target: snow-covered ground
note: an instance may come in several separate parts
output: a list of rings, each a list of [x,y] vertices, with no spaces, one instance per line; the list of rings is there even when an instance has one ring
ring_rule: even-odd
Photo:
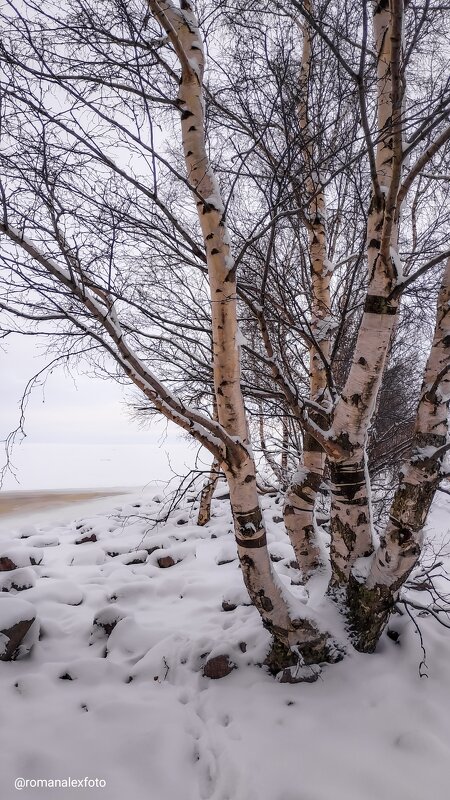
[[[351,650],[341,663],[325,668],[316,684],[279,684],[261,666],[269,640],[243,590],[231,529],[230,509],[226,499],[214,499],[212,522],[203,529],[195,526],[195,503],[175,509],[167,523],[157,521],[163,507],[155,487],[142,495],[108,498],[78,509],[74,521],[58,508],[45,520],[3,520],[0,532],[1,556],[8,556],[19,568],[0,572],[0,611],[7,619],[12,595],[33,605],[38,615],[41,633],[29,655],[14,662],[0,662],[0,798],[16,798],[15,778],[106,781],[105,788],[24,788],[22,798],[104,797],[113,800],[423,800],[446,800],[450,795],[450,632],[426,615],[419,620],[427,652],[428,678],[418,676],[422,656],[418,632],[408,616],[392,621],[400,633],[399,644],[384,636],[376,655],[361,655]],[[284,584],[302,600],[304,589],[295,586],[296,572],[289,564],[293,555],[279,519],[281,510],[274,499],[264,497],[269,546]],[[237,667],[225,678],[213,681],[203,676],[202,667],[210,657],[226,653]],[[445,499],[439,498],[430,520],[429,535],[444,536],[448,528]],[[175,565],[162,569],[158,559],[170,556]],[[224,612],[223,599],[233,608]]]

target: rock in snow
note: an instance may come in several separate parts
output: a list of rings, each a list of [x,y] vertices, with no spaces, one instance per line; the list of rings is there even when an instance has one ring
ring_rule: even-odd
[[[157,560],[159,567],[164,569],[169,568],[175,565],[175,560],[169,555],[167,556],[163,556],[159,558]]]
[[[11,590],[22,591],[30,588],[34,586],[36,582],[36,577],[32,567],[22,567],[12,570],[6,571],[1,574],[0,581],[0,592],[10,592]]]
[[[1,556],[0,559],[0,571],[9,571],[17,569],[18,565],[11,560],[12,559],[7,556]]]
[[[96,629],[100,629],[108,636],[109,636],[119,621],[125,617],[126,613],[121,611],[118,606],[112,604],[100,610],[95,617],[93,623]]]
[[[274,679],[264,664],[272,640],[247,596],[235,550],[229,501],[213,499],[213,516],[207,528],[196,527],[194,514],[182,507],[166,520],[161,501],[138,494],[101,514],[87,507],[84,520],[33,527],[25,539],[7,523],[0,544],[0,556],[7,556],[18,568],[0,572],[0,588],[10,579],[22,583],[33,572],[36,585],[0,594],[0,659],[17,659],[0,665],[1,710],[6,723],[0,727],[0,797],[11,800],[16,777],[97,777],[107,780],[105,792],[73,791],[78,799],[154,800],[230,800],[417,800],[449,797],[450,716],[445,698],[450,694],[450,635],[430,616],[418,619],[427,651],[429,680],[419,678],[420,638],[409,615],[395,617],[395,630],[401,634],[401,647],[385,636],[373,657],[350,650],[343,662],[323,669],[321,679],[310,685],[318,671],[309,667],[295,667]],[[281,557],[273,566],[282,588],[299,608],[321,613],[325,579],[308,588],[291,586],[293,552],[282,525],[272,521],[278,509],[275,498],[262,498],[270,552]],[[447,496],[439,498],[429,521],[432,536],[439,547],[446,537],[449,504]],[[24,800],[31,796],[62,799],[62,792],[43,790],[22,795]],[[156,560],[170,554],[178,569],[160,569]],[[94,533],[98,542],[75,547],[74,539]],[[23,658],[37,637],[39,619],[44,634],[27,658]],[[334,611],[322,617],[325,627],[337,624]],[[131,562],[145,553],[151,556],[135,566]],[[189,517],[189,524],[178,526],[181,513]],[[136,516],[135,501],[141,504],[140,517]],[[439,591],[449,591],[444,578]],[[31,562],[39,552],[39,567]]]
[[[31,634],[31,629],[36,620],[36,613],[34,608],[29,602],[21,600],[16,597],[0,597],[0,660],[5,661],[14,660],[17,656],[26,654],[31,648],[37,636],[37,626],[35,626],[34,636],[28,635]]]
[[[97,537],[95,533],[91,533],[93,534],[87,534],[76,540],[75,543],[77,545],[86,543],[91,542],[97,542]]]
[[[203,668],[203,675],[211,679],[218,679],[228,676],[237,666],[230,660],[228,655],[218,655],[207,660]]]

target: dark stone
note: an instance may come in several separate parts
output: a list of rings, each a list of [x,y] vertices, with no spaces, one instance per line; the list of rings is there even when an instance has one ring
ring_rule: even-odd
[[[18,568],[16,564],[9,558],[6,556],[2,556],[4,557],[0,557],[0,571],[9,571],[14,570]]]
[[[7,661],[14,660],[16,657],[18,652],[19,646],[35,620],[35,616],[28,620],[21,620],[16,623],[10,628],[1,630],[0,633],[9,639],[9,640],[3,653],[0,653],[0,661]]]
[[[283,517],[279,516],[280,515],[276,515],[272,517],[273,521],[273,522],[278,524],[283,522]]]
[[[150,555],[157,550],[159,550],[161,549],[161,545],[156,545],[149,548],[145,548],[148,554],[149,555]]]
[[[92,535],[87,535],[80,538],[75,541],[75,544],[79,545],[80,544],[91,542],[97,542],[97,537],[95,533],[90,534]]]
[[[116,626],[119,620],[119,616],[117,619],[113,619],[109,622],[104,622],[99,619],[98,618],[94,619],[94,625],[102,629],[108,637],[112,632]]]
[[[131,553],[129,554],[130,560],[127,560],[123,562],[127,565],[136,565],[141,564],[146,562],[147,557],[147,553],[145,550],[145,554],[143,553],[134,553],[136,554]]]
[[[158,558],[157,562],[159,567],[163,569],[172,567],[176,564],[175,560],[169,555],[165,556],[163,556],[159,558]]]
[[[224,600],[222,603],[222,610],[226,612],[233,611],[237,608],[237,605]]]
[[[237,667],[234,663],[230,661],[228,655],[219,655],[208,660],[204,665],[202,670],[204,677],[207,677],[211,679],[219,679],[225,677],[231,673]]]
[[[239,647],[242,653],[245,653],[247,650],[247,643],[243,641],[242,640],[239,644]]]
[[[67,680],[71,681],[73,680],[72,676],[68,673],[67,672],[63,674],[58,677],[62,680]]]
[[[7,587],[3,587],[1,591],[4,592],[8,592],[12,590],[14,590],[18,592],[26,590],[32,588],[32,584],[30,582],[28,585],[24,584],[15,584],[14,582],[10,582],[12,583]]]

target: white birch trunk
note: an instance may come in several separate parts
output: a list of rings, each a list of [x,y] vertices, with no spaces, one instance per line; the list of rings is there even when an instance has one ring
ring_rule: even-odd
[[[315,402],[319,403],[329,399],[327,375],[325,365],[330,355],[330,340],[329,319],[331,304],[330,294],[331,266],[327,258],[326,207],[324,194],[314,157],[314,135],[309,118],[309,106],[310,76],[312,52],[311,29],[305,22],[302,26],[303,39],[302,60],[299,81],[299,93],[298,116],[303,142],[303,153],[307,170],[306,191],[310,199],[307,211],[311,286],[311,334],[312,342],[309,349],[309,382],[310,398]],[[305,580],[309,578],[320,564],[320,550],[316,539],[314,521],[314,511],[317,494],[322,480],[325,464],[325,454],[322,447],[309,433],[305,433],[303,440],[303,464],[291,483],[286,494],[284,510],[285,525]],[[312,13],[312,3],[308,1],[305,5],[307,12]],[[324,420],[314,419],[320,424]]]
[[[287,646],[298,644],[323,655],[324,638],[308,620],[291,621],[287,606],[272,570],[256,485],[256,468],[249,444],[246,417],[240,382],[240,350],[238,342],[236,275],[220,188],[209,161],[206,147],[203,91],[204,55],[201,37],[192,3],[182,0],[180,10],[169,0],[149,0],[150,8],[170,38],[179,59],[182,71],[179,93],[183,147],[188,177],[195,199],[206,251],[211,301],[214,385],[219,423],[236,441],[236,447],[228,451],[221,466],[228,481],[238,554],[246,587],[267,628],[272,632],[277,640]]]
[[[203,487],[201,492],[197,520],[197,526],[204,526],[211,520],[211,504],[213,496],[220,474],[220,463],[215,459],[212,464],[209,476]]]
[[[372,552],[372,525],[370,507],[370,487],[366,465],[366,452],[369,428],[374,411],[398,311],[398,301],[391,296],[398,278],[397,269],[398,259],[397,248],[399,209],[397,202],[403,160],[401,118],[403,91],[400,73],[403,10],[401,2],[394,1],[390,4],[384,2],[374,4],[373,26],[377,60],[378,118],[378,140],[375,159],[376,172],[368,221],[367,244],[369,285],[356,345],[348,378],[335,411],[330,437],[348,453],[347,457],[331,461],[332,485],[332,564],[334,585],[346,584],[355,560]]]
[[[432,501],[441,478],[442,461],[447,448],[450,387],[450,258],[444,274],[438,301],[437,316],[433,342],[425,370],[416,420],[412,452],[408,461],[402,467],[401,480],[393,500],[386,529],[374,558],[366,581],[362,584],[354,579],[349,591],[350,614],[357,638],[357,644],[360,649],[367,651],[373,650],[397,598],[398,592],[419,559],[423,541],[423,530]]]

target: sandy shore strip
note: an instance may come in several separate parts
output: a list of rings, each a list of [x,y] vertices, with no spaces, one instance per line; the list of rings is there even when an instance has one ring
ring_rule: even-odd
[[[21,490],[0,492],[0,516],[22,513],[27,513],[34,511],[67,506],[76,503],[89,501],[104,497],[115,496],[124,491],[123,489],[111,489],[109,490],[71,490],[49,491],[45,490],[35,491],[23,491]]]

